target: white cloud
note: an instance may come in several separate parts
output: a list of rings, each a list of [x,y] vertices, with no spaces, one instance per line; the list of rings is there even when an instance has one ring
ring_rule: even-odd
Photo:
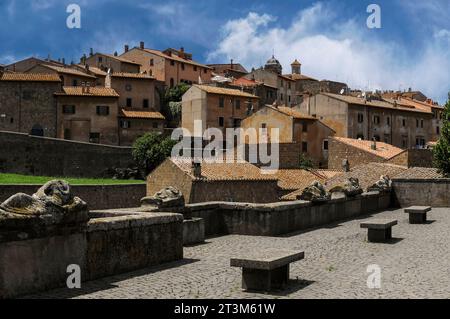
[[[286,73],[290,72],[290,63],[297,57],[303,64],[303,73],[319,78],[347,82],[352,88],[375,89],[406,89],[410,87],[421,90],[430,96],[443,102],[450,87],[450,57],[449,42],[444,39],[445,31],[438,32],[435,37],[430,37],[426,47],[411,51],[397,43],[385,41],[373,35],[372,31],[354,20],[339,22],[331,9],[320,2],[298,13],[288,27],[282,27],[275,25],[276,18],[266,14],[249,13],[245,18],[229,21],[222,30],[222,38],[215,49],[208,56],[208,61],[226,60],[233,59],[249,67],[260,67],[254,64],[267,60],[275,48],[275,54],[282,64]]]

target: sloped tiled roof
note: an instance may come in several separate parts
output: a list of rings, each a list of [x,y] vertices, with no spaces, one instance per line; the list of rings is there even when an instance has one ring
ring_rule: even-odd
[[[62,74],[66,74],[79,76],[89,78],[93,78],[95,79],[96,77],[83,72],[73,68],[68,67],[64,67],[46,64],[41,64],[40,66],[50,69]]]
[[[103,77],[107,75],[107,72],[104,71],[99,68],[93,66],[89,66],[89,72],[93,73],[94,75]],[[86,70],[86,66],[81,64],[76,65],[76,67],[82,68],[84,70]]]
[[[211,94],[217,94],[222,95],[237,96],[242,97],[253,98],[257,99],[260,98],[256,96],[239,90],[212,86],[202,85],[194,85],[194,87],[196,87],[203,91],[204,91]]]
[[[303,119],[312,120],[316,120],[318,119],[309,115],[304,114],[292,108],[283,106],[275,107],[275,109],[276,109],[282,113],[292,117],[295,119]]]
[[[281,189],[291,191],[289,190],[294,190],[303,189],[310,185],[315,181],[319,181],[323,183],[328,179],[325,176],[318,173],[313,170],[311,171],[300,169],[279,169],[272,175],[278,179],[278,185]]]
[[[365,106],[372,107],[389,109],[393,109],[403,111],[423,113],[430,113],[429,111],[425,111],[421,109],[415,108],[414,106],[410,106],[399,104],[398,103],[396,107],[394,103],[388,103],[390,102],[376,100],[366,101],[362,98],[346,95],[342,95],[322,92],[323,95],[345,102],[349,104]]]
[[[412,167],[394,177],[396,178],[394,179],[441,179],[445,177],[442,174],[438,173],[438,170],[434,168]]]
[[[331,137],[340,142],[380,157],[387,160],[392,158],[400,154],[406,150],[404,150],[399,148],[392,145],[381,142],[376,142],[376,150],[373,150],[372,147],[373,142],[365,140],[354,139],[339,137]]]
[[[6,72],[8,73],[3,73],[0,77],[0,81],[9,81],[13,82],[17,81],[32,82],[61,82],[61,80],[57,74],[42,74],[20,73],[10,73]]]
[[[350,177],[359,178],[360,186],[365,190],[375,184],[380,178],[382,176],[386,175],[393,179],[403,172],[407,171],[407,167],[392,164],[382,163],[370,163],[366,164],[360,165],[353,167],[350,172],[343,172],[342,174],[328,180],[325,185],[327,189],[331,189],[336,186],[343,185]]]
[[[99,87],[90,87],[85,91],[83,93],[83,87],[63,87],[63,93],[55,93],[55,95],[66,96],[64,95],[73,96],[82,96],[103,97],[119,97],[119,95],[115,90],[111,88]]]
[[[142,79],[146,79],[151,80],[155,78],[147,74],[139,73],[129,73],[121,72],[117,72],[110,75],[113,77],[129,78]]]
[[[118,56],[117,56],[110,54],[100,53],[96,53],[99,55],[103,55],[121,62],[131,64],[137,65],[141,65],[140,63],[134,62],[125,58]]]
[[[150,111],[140,111],[125,109],[121,109],[121,113],[120,115],[121,117],[139,119],[152,119],[165,120],[165,118],[160,112]]]
[[[270,174],[263,174],[259,168],[247,162],[223,163],[210,163],[203,161],[201,165],[202,176],[202,180],[209,181],[277,181],[276,177]],[[192,159],[182,158],[176,159],[172,158],[171,161],[193,179],[197,179],[192,174],[191,170],[192,164]]]

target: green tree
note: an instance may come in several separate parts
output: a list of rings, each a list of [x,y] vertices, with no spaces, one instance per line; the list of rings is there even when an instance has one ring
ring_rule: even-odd
[[[169,123],[169,127],[177,127],[181,119],[181,106],[182,96],[189,90],[190,86],[184,83],[182,83],[172,88],[169,88],[165,91],[163,105],[163,112],[165,116]]]
[[[312,160],[305,155],[306,154],[301,154],[299,160],[299,168],[306,170],[309,170],[313,168],[314,166]]]
[[[439,140],[433,151],[434,159],[434,165],[438,170],[442,174],[446,177],[450,177],[450,92],[449,97],[443,112],[443,127],[441,131],[441,135]]]
[[[145,175],[147,175],[152,171],[159,165],[168,157],[171,155],[172,148],[176,145],[177,142],[167,137],[154,133],[147,133],[141,137],[136,140],[133,145],[133,149],[132,154],[135,161],[140,169],[145,172]]]

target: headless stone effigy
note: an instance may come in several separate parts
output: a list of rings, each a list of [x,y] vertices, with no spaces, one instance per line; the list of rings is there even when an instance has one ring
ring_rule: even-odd
[[[378,191],[383,192],[387,192],[392,190],[392,180],[388,177],[390,176],[381,176],[379,182],[378,180],[375,184],[368,188],[367,192]]]
[[[181,208],[185,206],[185,200],[183,194],[177,189],[173,187],[168,187],[158,192],[154,196],[146,197],[141,200],[141,206],[153,206],[159,209],[176,208]]]
[[[68,226],[86,224],[89,219],[87,204],[79,198],[72,195],[70,185],[64,181],[58,181],[54,180],[47,183],[31,196],[21,193],[14,195],[0,205],[0,232],[9,232],[20,231],[23,236],[27,236],[27,232],[37,235],[57,226]]]
[[[331,199],[331,195],[327,192],[325,188],[320,182],[316,181],[312,184],[312,185],[304,189],[302,193],[299,197],[298,199],[308,201],[315,203],[325,202]]]
[[[345,196],[349,197],[353,197],[359,195],[363,193],[363,189],[360,186],[358,178],[354,178],[350,177],[342,186],[337,186],[331,189],[330,191],[332,194],[337,193],[341,193],[345,194]]]

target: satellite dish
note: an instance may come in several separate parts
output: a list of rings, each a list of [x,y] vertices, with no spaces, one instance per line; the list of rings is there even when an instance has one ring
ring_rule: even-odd
[[[342,95],[345,93],[345,89],[342,89],[340,92],[341,96]]]

